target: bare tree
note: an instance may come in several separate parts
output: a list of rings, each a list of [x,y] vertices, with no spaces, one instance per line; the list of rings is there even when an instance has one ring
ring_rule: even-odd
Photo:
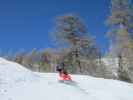
[[[131,78],[130,76],[131,74],[129,72],[129,66],[128,68],[127,64],[129,60],[130,59],[127,59],[129,55],[132,55],[133,53],[133,51],[131,54],[132,49],[133,48],[129,48],[129,44],[132,44],[131,32],[132,28],[131,26],[133,25],[132,20],[133,22],[133,17],[131,5],[131,1],[130,3],[129,0],[111,0],[111,14],[108,19],[108,24],[110,28],[109,34],[108,34],[111,41],[111,48],[110,52],[112,52],[112,54],[117,56],[119,60],[119,66],[118,73],[119,79],[129,81],[131,82]],[[129,53],[128,51],[130,51],[130,54],[128,55],[127,56],[127,52]]]
[[[82,59],[88,59],[92,60],[97,59],[100,54],[99,50],[98,49],[96,44],[95,43],[94,39],[88,34],[87,29],[85,25],[81,19],[77,16],[71,14],[69,15],[59,16],[56,21],[57,21],[55,27],[55,31],[53,33],[53,37],[55,37],[57,42],[60,44],[63,44],[64,47],[70,50],[68,51],[70,52],[65,53],[61,60],[61,61],[65,62],[65,64],[70,71],[74,73],[84,73],[85,71],[85,67],[83,65]],[[69,66],[71,67],[68,67]]]

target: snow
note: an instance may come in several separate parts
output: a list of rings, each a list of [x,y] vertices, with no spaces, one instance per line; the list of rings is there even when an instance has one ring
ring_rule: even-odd
[[[1,58],[0,59],[0,100],[132,100],[133,98],[133,84],[131,84],[124,82],[99,78],[93,78],[95,77],[76,75],[72,75],[73,80],[77,83],[72,85],[57,82],[58,81],[58,74],[54,73],[38,73],[32,72],[26,69],[22,66],[13,62],[10,62]]]
[[[118,62],[118,58],[114,57],[114,58],[109,57],[105,57],[101,59],[102,63],[106,66],[108,67],[109,71],[111,71],[112,74],[116,77],[118,77],[117,73],[119,65],[118,64],[119,60]]]
[[[20,65],[16,63],[8,61],[2,58],[0,58],[0,82],[5,84],[0,84],[5,86],[12,87],[14,85],[16,85],[16,83],[21,83],[19,82],[23,83],[22,82],[24,83],[25,81],[28,82],[35,81],[33,80],[37,79],[37,76],[27,69]]]

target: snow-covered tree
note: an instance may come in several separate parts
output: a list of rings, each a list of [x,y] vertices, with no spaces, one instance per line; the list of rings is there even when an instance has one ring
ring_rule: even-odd
[[[110,31],[108,33],[109,39],[110,37],[111,45],[110,43],[111,51],[110,49],[111,54],[112,54],[119,58],[119,66],[118,75],[120,79],[128,81],[131,81],[131,74],[133,71],[133,70],[129,72],[129,66],[127,66],[128,61],[129,63],[129,55],[131,55],[133,55],[133,52],[131,53],[133,50],[132,46],[131,45],[133,44],[132,41],[133,38],[132,37],[133,15],[131,2],[128,0],[111,0],[111,14],[108,19],[108,25],[110,29]],[[129,54],[127,56],[127,51]],[[130,51],[130,53],[128,52]],[[125,60],[126,58],[126,61]],[[126,63],[126,66],[125,64]]]

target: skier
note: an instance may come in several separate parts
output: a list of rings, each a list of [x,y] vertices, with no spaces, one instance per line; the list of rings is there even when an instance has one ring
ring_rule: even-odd
[[[59,73],[59,81],[72,81],[71,77],[68,73],[66,69],[65,68],[64,69],[65,65],[66,64],[62,63],[61,64],[56,66],[56,69]]]

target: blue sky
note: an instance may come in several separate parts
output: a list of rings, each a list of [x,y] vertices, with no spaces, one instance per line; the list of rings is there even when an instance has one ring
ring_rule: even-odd
[[[107,33],[107,28],[105,24],[105,20],[106,20],[109,14],[109,6],[110,0],[0,0],[0,48],[3,52],[12,51],[14,52],[21,49],[26,49],[24,50],[29,51],[33,48],[39,48],[37,49],[47,48],[53,48],[55,44],[54,43],[51,39],[49,32],[53,29],[54,25],[54,20],[56,16],[72,13],[80,15],[86,24],[88,28],[88,32],[93,36],[96,37],[96,41],[99,46],[101,46],[102,52],[106,51],[108,47],[108,41],[105,35],[106,31]]]

